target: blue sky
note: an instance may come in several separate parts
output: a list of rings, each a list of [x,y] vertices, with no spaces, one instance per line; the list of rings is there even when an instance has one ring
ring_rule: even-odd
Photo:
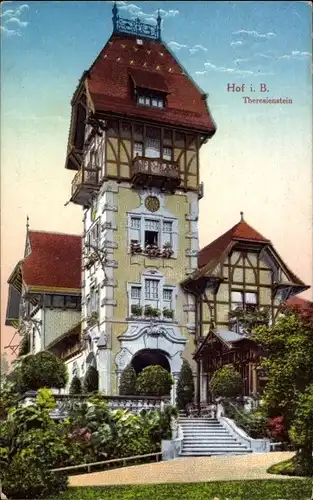
[[[118,2],[121,16],[131,17],[137,16],[151,23],[158,7],[164,17],[162,36],[205,92],[210,94],[210,103],[218,108],[241,103],[241,94],[234,100],[234,95],[225,91],[228,82],[235,82],[257,85],[264,81],[270,90],[270,97],[288,97],[294,100],[293,113],[299,111],[299,107],[307,106],[311,82],[311,25],[310,7],[304,2],[248,2],[172,2]],[[3,2],[2,13],[2,67],[4,114],[14,113],[17,93],[20,101],[19,112],[47,113],[53,108],[62,117],[68,115],[68,100],[80,76],[99,52],[112,32],[112,2],[69,2]],[[46,99],[47,88],[51,98]],[[261,111],[254,107],[253,113]]]

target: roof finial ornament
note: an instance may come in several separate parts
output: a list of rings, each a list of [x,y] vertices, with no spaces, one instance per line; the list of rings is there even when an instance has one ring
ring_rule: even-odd
[[[244,212],[242,211],[240,212],[241,220],[242,221],[244,221]]]
[[[29,230],[29,217],[27,214],[26,221],[26,227],[28,233]]]
[[[113,18],[112,16],[113,26],[113,31],[116,31],[118,22],[118,10],[117,5],[115,0],[114,5],[112,10]]]
[[[160,9],[158,9],[157,26],[157,39],[160,40],[161,40],[161,25],[162,19],[160,13]]]

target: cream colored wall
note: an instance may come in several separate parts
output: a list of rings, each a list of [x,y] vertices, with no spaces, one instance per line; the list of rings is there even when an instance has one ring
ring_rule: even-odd
[[[241,282],[231,286],[238,290],[254,291],[259,292],[259,303],[260,307],[269,306],[271,305],[271,289],[264,286],[265,285],[271,285],[272,281],[272,272],[269,264],[265,260],[260,260],[260,267],[267,269],[265,270],[260,270],[259,278],[260,282],[260,287],[258,287],[256,277],[252,267],[245,270],[246,281],[252,283],[244,286],[243,273],[243,269],[235,266],[238,265],[244,265],[239,252],[233,252],[230,259],[231,265],[230,269],[224,266],[226,264],[228,264],[228,256],[225,260],[223,264],[223,276],[229,279],[220,285],[216,298],[217,302],[216,308],[217,315],[215,319],[216,324],[228,322],[229,305],[230,299],[230,289],[228,280],[231,279]],[[210,321],[211,318],[207,304],[203,304],[203,321]],[[257,255],[248,251],[247,256],[253,267],[257,265]],[[207,296],[214,312],[214,295],[211,291],[207,290]],[[204,334],[208,327],[209,326],[204,326]],[[218,302],[226,302],[223,304],[219,304]],[[276,305],[280,305],[278,301]]]
[[[44,346],[46,346],[79,323],[81,319],[81,312],[72,310],[52,309],[44,309],[43,316],[44,320],[42,333],[43,337]]]

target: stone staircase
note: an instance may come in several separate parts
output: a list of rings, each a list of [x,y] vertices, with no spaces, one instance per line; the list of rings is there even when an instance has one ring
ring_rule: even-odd
[[[218,419],[210,418],[191,418],[180,415],[179,422],[183,432],[183,439],[182,450],[180,456],[201,456],[224,455],[238,455],[251,453],[251,449],[241,442],[227,429],[226,429]]]

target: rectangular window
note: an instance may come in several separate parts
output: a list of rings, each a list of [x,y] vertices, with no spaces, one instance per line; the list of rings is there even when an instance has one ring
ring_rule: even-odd
[[[147,137],[145,145],[145,157],[150,158],[160,158],[161,145],[160,144],[160,139],[156,138]]]
[[[150,245],[159,245],[160,243],[160,233],[159,235],[160,229],[160,225],[158,220],[145,219],[145,223],[144,244],[145,246]]]
[[[163,108],[164,106],[164,101],[162,100],[158,100],[158,106],[159,108]]]
[[[173,227],[173,223],[170,221],[164,221],[163,224],[163,245],[168,245],[172,246],[173,244],[173,237],[172,233]]]
[[[150,106],[151,105],[151,101],[150,97],[145,97],[145,104],[146,106]]]
[[[145,299],[148,300],[157,300],[159,297],[159,290],[158,292],[159,286],[159,281],[157,280],[146,279],[145,282]]]
[[[257,293],[253,292],[245,292],[245,304],[248,305],[257,305]]]
[[[172,297],[173,293],[172,289],[163,288],[163,300],[171,305],[172,301]],[[166,305],[168,305],[167,303]]]
[[[143,96],[139,96],[138,99],[138,103],[142,105],[146,104],[145,103],[145,98]]]
[[[65,308],[76,309],[77,307],[77,297],[73,296],[65,296]]]
[[[141,142],[135,142],[134,145],[134,152],[133,156],[136,157],[137,155],[139,156],[143,156],[143,143]]]
[[[89,231],[87,235],[87,246],[89,247],[88,250],[92,251],[93,249],[93,247],[98,248],[99,244],[100,234],[100,223],[98,220],[92,227]]]
[[[166,160],[171,161],[172,159],[172,148],[170,147],[164,147],[163,150],[163,159]]]
[[[130,237],[131,242],[138,243],[140,243],[141,235],[141,222],[140,218],[132,217],[131,218]]]
[[[44,295],[44,306],[48,307],[52,307],[52,296],[50,295]]]
[[[231,299],[232,309],[236,309],[237,307],[241,307],[245,308],[246,306],[253,305],[257,305],[257,293],[255,292],[233,291],[231,293]]]
[[[141,296],[141,287],[133,286],[131,288],[131,299],[140,300]]]
[[[158,105],[158,100],[155,98],[153,98],[151,102],[151,103],[153,107],[157,107]]]
[[[52,303],[53,307],[58,308],[64,308],[64,298],[66,298],[62,295],[54,295],[52,298]]]

